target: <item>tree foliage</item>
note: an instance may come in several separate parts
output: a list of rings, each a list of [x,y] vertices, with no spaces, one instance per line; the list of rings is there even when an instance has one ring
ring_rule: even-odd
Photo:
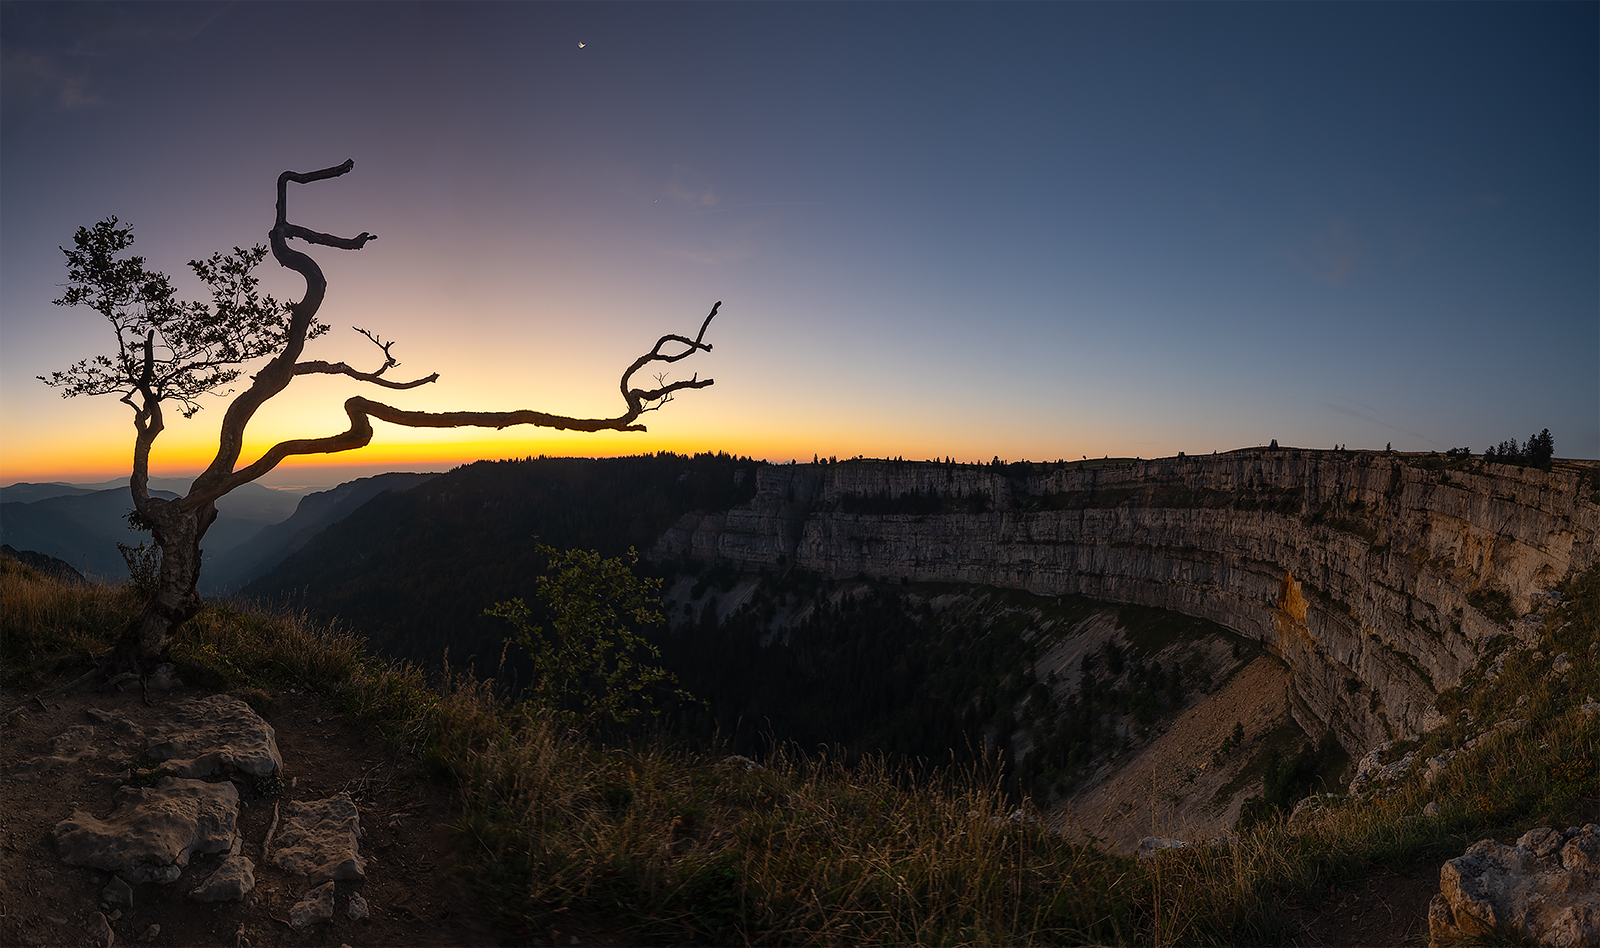
[[[655,664],[660,654],[641,632],[662,624],[658,579],[637,577],[632,569],[638,555],[630,548],[626,559],[602,557],[597,551],[559,550],[539,543],[535,549],[549,560],[549,571],[536,582],[549,624],[535,622],[525,601],[517,598],[495,604],[485,614],[507,619],[518,630],[510,638],[529,653],[535,670],[529,700],[576,723],[583,721],[623,724],[655,709],[650,706],[658,692],[680,694],[673,675]]]
[[[241,364],[276,353],[286,344],[289,330],[289,310],[272,296],[260,294],[254,270],[268,254],[263,244],[188,262],[189,269],[210,289],[211,302],[180,300],[168,275],[147,269],[142,256],[121,256],[134,244],[133,230],[113,216],[75,231],[72,248],[60,248],[67,259],[68,282],[56,306],[85,305],[109,320],[116,338],[116,352],[80,360],[66,369],[38,378],[61,391],[63,396],[119,394],[130,403],[143,386],[157,401],[171,399],[181,404],[184,417],[192,417],[200,408],[197,397],[224,389],[241,375]],[[306,338],[321,336],[329,327],[314,319]]]
[[[1520,444],[1514,439],[1509,439],[1485,451],[1485,460],[1520,466],[1530,466],[1546,471],[1551,470],[1554,453],[1553,437],[1547,427]]]

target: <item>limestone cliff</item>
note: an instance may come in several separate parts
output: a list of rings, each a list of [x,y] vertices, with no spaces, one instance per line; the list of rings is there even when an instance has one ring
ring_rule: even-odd
[[[1209,619],[1267,644],[1289,665],[1295,718],[1312,734],[1331,726],[1345,747],[1358,751],[1390,736],[1409,736],[1434,724],[1436,691],[1454,686],[1490,640],[1508,633],[1526,634],[1550,587],[1596,561],[1600,519],[1583,466],[1560,463],[1554,471],[1363,452],[1329,452],[1285,449],[1089,466],[989,467],[867,460],[760,468],[755,499],[721,514],[686,514],[655,546],[656,557],[722,562],[747,571],[795,566],[827,577],[974,583],[1161,607]]]

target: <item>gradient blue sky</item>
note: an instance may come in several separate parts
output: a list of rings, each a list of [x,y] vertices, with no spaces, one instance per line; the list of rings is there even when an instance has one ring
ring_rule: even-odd
[[[719,449],[778,460],[825,455],[1038,459],[1195,453],[1262,443],[1437,450],[1553,431],[1559,456],[1600,457],[1600,103],[1596,4],[292,4],[3,4],[0,163],[0,483],[123,473],[133,434],[127,408],[111,398],[63,400],[33,377],[108,347],[109,331],[90,313],[52,307],[72,229],[114,213],[135,226],[139,252],[168,273],[213,250],[266,240],[276,174],[356,160],[350,176],[291,191],[291,219],[330,232],[379,234],[363,252],[319,251],[331,285],[323,317],[336,328],[310,356],[372,361],[353,324],[396,338],[403,371],[442,372],[439,384],[391,398],[405,407],[615,414],[619,370],[664,331],[693,331],[713,301],[726,301],[696,370],[718,381],[651,416],[648,435],[559,436],[537,431],[422,433],[380,425],[374,447],[339,463],[422,468],[483,456]],[[255,443],[342,430],[341,402],[358,383],[303,379],[261,417]],[[172,424],[156,454],[163,472],[193,471],[222,414],[217,400],[191,422]],[[299,295],[299,280],[270,264],[264,281],[285,299]],[[305,467],[279,471],[268,483],[316,481]]]

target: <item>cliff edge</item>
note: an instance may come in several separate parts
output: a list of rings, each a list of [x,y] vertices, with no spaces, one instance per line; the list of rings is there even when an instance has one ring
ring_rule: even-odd
[[[1330,728],[1346,748],[1357,753],[1382,740],[1414,735],[1439,723],[1435,702],[1498,638],[1534,636],[1551,587],[1596,562],[1600,523],[1592,462],[1558,462],[1551,472],[1472,460],[1370,452],[1252,449],[1217,455],[1091,465],[972,465],[870,460],[760,467],[755,498],[723,513],[687,513],[663,536],[651,553],[657,558],[722,563],[746,572],[794,567],[825,577],[971,583],[1159,607],[1211,620],[1265,644],[1290,667],[1293,716],[1311,734]]]

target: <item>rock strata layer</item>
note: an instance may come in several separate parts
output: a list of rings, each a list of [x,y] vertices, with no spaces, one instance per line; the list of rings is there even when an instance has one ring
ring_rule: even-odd
[[[778,465],[759,468],[756,498],[724,513],[685,515],[652,549],[654,558],[725,563],[749,572],[793,566],[834,579],[972,583],[1154,606],[1205,618],[1267,644],[1292,670],[1292,703],[1297,721],[1313,734],[1331,726],[1344,747],[1358,754],[1386,739],[1411,736],[1440,722],[1434,706],[1437,691],[1456,685],[1489,641],[1506,634],[1531,637],[1551,586],[1599,559],[1600,513],[1577,469],[1538,470],[1486,463],[1473,469],[1435,469],[1383,453],[1263,450],[1016,475],[996,467],[862,460],[820,465]]]

